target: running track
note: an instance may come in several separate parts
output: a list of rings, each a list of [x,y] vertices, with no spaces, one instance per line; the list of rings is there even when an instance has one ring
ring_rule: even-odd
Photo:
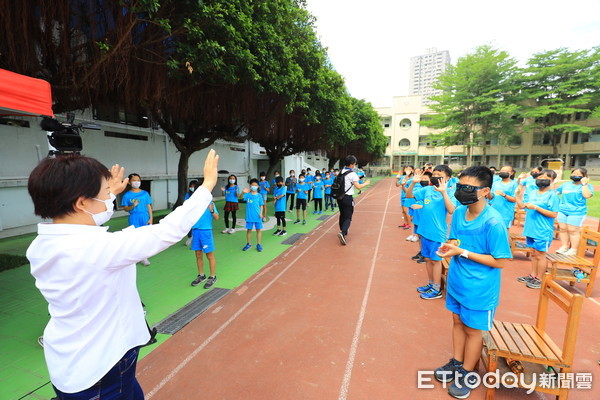
[[[398,228],[401,218],[398,194],[393,179],[385,179],[358,197],[347,246],[342,248],[337,239],[337,215],[329,219],[143,359],[138,365],[138,378],[148,399],[166,400],[197,399],[450,399],[445,390],[436,381],[434,389],[417,389],[417,370],[432,370],[448,361],[452,354],[451,317],[442,300],[423,301],[414,289],[425,281],[425,268],[409,259],[418,251],[417,245],[404,240],[408,233]],[[592,298],[585,300],[577,346],[575,372],[593,372],[595,380],[592,390],[571,390],[570,399],[600,398],[598,363],[600,359],[600,344],[596,332],[600,318],[599,290],[597,285]],[[503,272],[502,298],[496,319],[534,323],[539,292],[525,287],[514,279],[529,272],[529,260],[517,257]],[[496,390],[496,399],[522,398],[543,399],[544,395],[537,392],[527,397],[522,389]],[[548,325],[564,323],[559,312],[555,311]],[[476,389],[469,398],[482,399],[485,391]],[[561,335],[560,329],[548,329],[551,336]]]

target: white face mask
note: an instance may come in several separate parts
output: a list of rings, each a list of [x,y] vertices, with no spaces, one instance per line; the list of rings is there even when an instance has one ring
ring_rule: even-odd
[[[131,186],[136,189],[140,188],[141,184],[141,181],[133,181],[135,182],[131,182]]]
[[[190,192],[194,192],[195,188],[194,187],[190,187],[189,190]]]
[[[301,183],[305,181],[305,179],[304,178],[300,178],[299,181],[300,183],[301,181]]]
[[[96,225],[100,226],[107,222],[112,216],[114,212],[114,206],[113,202],[115,197],[111,192],[110,196],[111,198],[106,200],[102,200],[95,198],[92,199],[104,203],[107,209],[108,210],[95,214],[94,214],[86,210],[83,210],[87,213],[91,215]]]
[[[228,183],[235,184],[235,180],[233,179],[232,179],[228,181],[230,182]]]
[[[263,176],[259,178],[262,180],[265,180],[267,178]]]

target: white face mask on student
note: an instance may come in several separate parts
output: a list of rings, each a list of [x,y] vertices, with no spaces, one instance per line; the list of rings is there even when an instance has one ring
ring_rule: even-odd
[[[111,192],[111,198],[106,200],[102,200],[95,198],[92,200],[103,202],[108,210],[95,214],[94,214],[86,210],[82,210],[91,215],[96,225],[100,226],[107,222],[112,216],[114,212],[114,204],[113,202],[115,198]]]
[[[131,182],[132,189],[133,188],[137,189],[141,187],[141,181],[135,181]]]

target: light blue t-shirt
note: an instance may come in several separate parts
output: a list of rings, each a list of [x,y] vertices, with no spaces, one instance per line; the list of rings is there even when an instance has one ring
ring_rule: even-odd
[[[413,198],[407,198],[406,196],[406,192],[412,183],[414,179],[415,178],[411,177],[407,180],[406,184],[403,185],[404,189],[403,191],[402,189],[402,200],[401,202],[403,207],[409,207],[417,201]]]
[[[141,192],[136,193],[129,191],[124,194],[121,202],[121,206],[132,206],[135,199],[139,200],[138,205],[131,210],[128,214],[137,214],[135,213],[145,214],[149,215],[147,205],[151,205],[153,203],[151,198],[148,192],[144,190],[139,191]]]
[[[465,259],[455,255],[451,260],[448,272],[448,293],[462,305],[471,310],[492,310],[496,308],[499,301],[501,277],[501,269],[487,266],[469,259]],[[449,239],[457,239],[459,247],[470,252],[487,255],[491,255],[496,259],[508,259],[512,258],[508,237],[508,232],[504,225],[502,216],[493,208],[487,205],[478,217],[471,221],[466,221],[467,206],[459,206],[453,214]]]
[[[264,204],[263,198],[260,194],[256,193],[257,194],[249,193],[244,193],[244,199],[246,203],[246,214],[245,221],[253,223],[258,222],[262,222],[262,219],[260,218],[261,208]]]
[[[259,193],[262,194],[268,194],[267,188],[268,190],[271,186],[268,181],[267,182],[266,179],[263,181],[259,181]]]
[[[584,198],[582,193],[583,185],[572,182],[566,182],[557,188],[556,192],[562,195],[560,201],[559,211],[567,215],[572,215],[574,216],[587,214],[587,199]],[[588,184],[589,191],[593,194],[594,190],[592,185]]]
[[[285,212],[286,210],[286,197],[285,195],[287,190],[285,186],[279,187],[276,186],[273,195],[276,197],[283,195],[281,198],[276,200],[275,203],[275,212]]]
[[[311,185],[310,185],[306,183],[298,183],[296,186],[296,194],[297,194],[296,198],[299,199],[307,199],[308,194],[304,191],[307,191],[311,189]]]
[[[412,220],[414,225],[418,226],[420,223],[421,209],[415,209],[411,212],[413,213],[412,215],[413,219]],[[413,196],[417,197],[416,196],[416,193],[425,189],[425,187],[421,186],[419,182],[418,184],[413,187]],[[413,204],[423,205],[423,201],[418,201],[414,199],[415,203]]]
[[[238,198],[240,193],[239,186],[235,185],[233,186],[229,186],[229,185],[225,187],[225,198],[226,202],[233,202],[237,203],[238,202]]]
[[[529,176],[520,182],[521,186],[525,186],[525,190],[523,195],[523,199],[524,203],[530,202],[529,199],[529,195],[531,191],[536,191],[539,189],[535,183],[536,179],[530,176]]]
[[[502,180],[500,176],[496,174],[494,174],[493,177],[493,184]]]
[[[442,193],[434,190],[436,186],[427,186],[413,194],[416,202],[423,201],[423,207],[420,211],[420,218],[417,233],[422,236],[431,241],[442,243],[446,241],[448,230],[448,226],[446,221],[447,211]],[[454,191],[456,186],[447,188],[448,195],[455,205]]]
[[[315,180],[315,176],[311,174],[307,174],[305,177],[305,183],[309,184],[310,186],[309,190],[312,190],[313,186],[312,186]]]
[[[206,230],[212,230],[213,215],[210,211],[209,207],[208,206],[203,214],[197,222],[192,228],[193,229]],[[213,208],[214,214],[219,215],[218,210],[213,201],[209,204],[213,204]]]
[[[323,194],[324,184],[322,180],[320,181],[315,180],[314,184],[313,185],[314,193],[313,197],[318,199],[322,199],[323,198]]]
[[[554,234],[554,222],[555,218],[546,217],[537,211],[532,209],[527,209],[525,223],[523,233],[524,236],[546,241],[551,241]],[[529,195],[529,202],[541,208],[554,212],[558,212],[560,200],[555,190],[550,189],[540,195],[539,190],[531,191]]]
[[[276,188],[276,178],[275,178],[271,180],[270,184],[271,184],[270,186],[274,188],[275,186]]]
[[[513,222],[516,202],[511,202],[502,196],[495,195],[496,190],[502,190],[506,195],[514,197],[517,186],[517,182],[512,180],[506,183],[500,180],[494,183],[493,183],[491,191],[494,196],[490,203],[493,208],[499,212],[503,219],[506,227],[510,227],[510,223]]]
[[[412,182],[413,178],[414,177],[411,177],[407,179],[406,184],[405,184],[401,186],[400,197],[401,203],[406,196],[406,194],[405,189],[409,189],[408,188]],[[402,184],[402,180],[403,180],[405,176],[401,176],[399,180],[398,178],[398,184]]]
[[[334,180],[335,179],[331,178],[329,179],[324,179],[323,182],[325,186],[330,185],[327,187],[325,187],[325,194],[331,194],[331,185],[333,184]]]

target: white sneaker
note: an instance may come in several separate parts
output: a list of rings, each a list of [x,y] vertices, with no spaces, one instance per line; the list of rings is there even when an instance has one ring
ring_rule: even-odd
[[[410,241],[415,242],[417,242],[419,239],[420,238],[416,235],[412,235],[412,240]]]
[[[145,266],[149,266],[151,264],[149,260],[148,259],[144,259],[143,261],[142,259],[142,264]]]
[[[220,232],[223,234],[230,233],[230,229],[228,228],[227,228],[222,231]]]
[[[404,240],[408,241],[412,241],[412,239],[413,235],[410,235]]]
[[[577,255],[577,250],[572,248],[570,249],[561,254],[568,256],[573,256]]]
[[[237,231],[233,228],[230,228],[227,233],[232,234],[233,234]]]
[[[565,252],[569,250],[569,248],[565,246],[563,246],[561,247],[554,252],[557,254],[565,254]]]
[[[192,239],[190,238],[188,238],[185,243],[185,246],[189,247],[191,244]]]

